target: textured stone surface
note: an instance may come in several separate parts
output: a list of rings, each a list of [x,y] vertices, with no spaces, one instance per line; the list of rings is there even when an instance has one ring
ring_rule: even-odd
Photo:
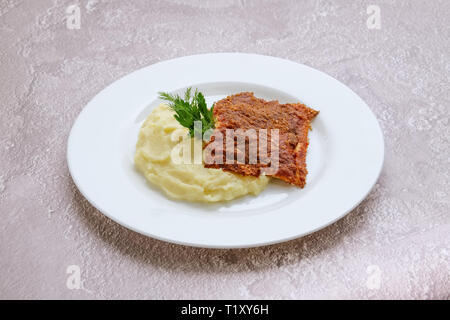
[[[1,0],[0,5],[0,211],[0,298],[391,298],[450,298],[450,138],[449,115],[450,51],[450,1],[385,0],[367,1],[224,1],[178,0],[140,1],[33,1]],[[379,120],[385,136],[386,158],[381,178],[366,200],[344,219],[315,234],[283,244],[244,250],[214,250],[184,247],[160,242],[129,231],[100,214],[78,192],[69,175],[65,158],[68,133],[78,113],[98,91],[127,73],[158,61],[189,54],[226,51],[250,52],[277,56],[310,65],[335,77],[357,92],[369,105]],[[81,12],[81,30],[66,29],[65,10],[71,4],[79,5]],[[79,265],[81,270],[82,290],[69,290],[66,285],[68,265]],[[381,30],[369,30],[366,25],[368,5],[374,3],[381,8]]]

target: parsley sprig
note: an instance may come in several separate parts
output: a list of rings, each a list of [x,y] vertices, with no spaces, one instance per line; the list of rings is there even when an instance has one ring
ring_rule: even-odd
[[[213,111],[214,105],[208,110],[204,95],[196,89],[192,95],[192,88],[188,88],[185,92],[183,99],[179,96],[164,92],[159,92],[159,98],[169,102],[169,105],[175,112],[174,118],[183,126],[189,129],[190,136],[194,138],[194,121],[201,121],[202,125],[202,137],[207,130],[214,128],[214,122]]]

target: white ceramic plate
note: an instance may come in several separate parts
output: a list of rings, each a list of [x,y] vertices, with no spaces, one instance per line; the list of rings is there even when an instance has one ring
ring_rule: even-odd
[[[84,108],[72,128],[68,143],[68,165],[74,181],[83,195],[100,211],[115,221],[135,231],[161,240],[194,246],[224,248],[260,246],[280,242],[299,237],[323,228],[341,218],[363,200],[376,182],[382,167],[384,152],[382,132],[373,114],[365,103],[350,89],[330,76],[307,66],[274,57],[235,53],[222,53],[188,56],[158,63],[134,72],[115,82],[102,91]],[[201,204],[170,200],[156,188],[149,185],[134,168],[133,159],[139,128],[145,118],[160,102],[157,98],[157,91],[181,92],[189,86],[198,88],[206,95],[208,105],[230,94],[245,91],[253,91],[257,97],[284,102],[302,102],[321,112],[313,122],[307,158],[308,177],[305,188],[301,189],[272,181],[258,197],[249,196],[229,202],[217,204]]]

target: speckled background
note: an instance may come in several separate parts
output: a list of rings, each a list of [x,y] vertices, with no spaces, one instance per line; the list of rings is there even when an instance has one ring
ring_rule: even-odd
[[[450,143],[449,109],[450,47],[450,0],[410,1],[375,0],[371,1],[224,1],[179,0],[141,1],[37,1],[0,0],[0,15],[0,298],[196,298],[314,298],[397,298],[450,299],[450,293]],[[162,60],[198,53],[232,51],[248,52],[277,56],[306,64],[330,74],[350,87],[366,101],[378,118],[385,136],[386,157],[383,172],[376,186],[365,201],[346,217],[328,228],[304,238],[273,246],[241,250],[211,250],[168,244],[136,234],[104,217],[81,196],[71,180],[66,163],[66,144],[69,131],[77,115],[93,96],[110,83],[134,70]],[[66,28],[66,7],[77,4],[81,14],[81,29],[73,30]],[[369,29],[366,24],[368,4],[378,5],[381,13],[381,29]],[[81,289],[71,289],[66,285],[69,265],[78,265],[81,272]]]

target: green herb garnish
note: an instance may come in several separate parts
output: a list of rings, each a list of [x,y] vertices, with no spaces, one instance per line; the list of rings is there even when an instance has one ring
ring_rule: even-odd
[[[159,92],[159,98],[169,102],[169,106],[175,111],[174,117],[181,125],[189,129],[190,136],[194,138],[194,127],[195,121],[201,121],[202,127],[201,133],[202,137],[207,130],[214,128],[214,124],[213,111],[214,105],[208,110],[204,95],[196,89],[192,96],[191,88],[188,88],[184,95],[184,99],[179,96],[163,92]]]

